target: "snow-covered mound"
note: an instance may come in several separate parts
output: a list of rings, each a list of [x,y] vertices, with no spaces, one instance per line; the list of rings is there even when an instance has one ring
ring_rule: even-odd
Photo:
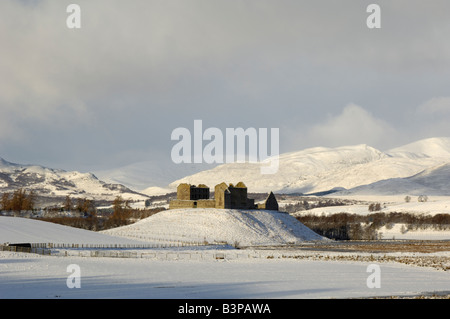
[[[138,242],[124,238],[113,236],[92,231],[75,228],[48,222],[41,221],[32,219],[13,217],[0,216],[0,244],[7,243],[36,243],[81,244],[138,244]]]
[[[161,212],[133,224],[103,231],[103,233],[115,236],[122,236],[127,238],[148,241],[158,239],[186,242],[192,241],[214,243],[226,242],[231,245],[243,246],[293,244],[308,241],[328,240],[315,233],[293,217],[286,213],[281,213],[276,211],[258,210],[214,209],[175,209]]]

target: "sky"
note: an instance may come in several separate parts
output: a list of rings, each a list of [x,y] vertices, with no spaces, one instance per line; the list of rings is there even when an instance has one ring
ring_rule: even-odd
[[[1,0],[0,5],[0,157],[15,163],[30,163],[68,170],[91,171],[112,169],[134,163],[149,161],[160,163],[171,161],[171,132],[179,126],[193,130],[194,120],[202,120],[203,128],[280,128],[280,153],[318,146],[331,147],[362,144],[385,150],[428,137],[450,136],[450,40],[450,2],[446,0],[344,1],[260,0]],[[67,27],[67,5],[77,3],[81,9],[81,29],[72,29]],[[366,21],[370,14],[366,9],[373,2],[381,7],[381,28],[368,28]]]

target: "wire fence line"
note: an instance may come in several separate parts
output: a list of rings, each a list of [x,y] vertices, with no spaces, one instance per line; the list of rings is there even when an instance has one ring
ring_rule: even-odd
[[[99,250],[93,251],[83,251],[75,252],[75,255],[83,257],[87,257],[100,258],[104,257],[109,258],[136,258],[160,260],[183,261],[221,260],[228,260],[247,259],[262,258],[271,259],[284,257],[281,253],[279,254],[273,252],[269,253],[265,253],[253,251],[241,251],[237,252],[233,251],[228,252],[206,251],[181,252],[169,251],[155,251],[151,252],[147,251],[121,251]],[[58,253],[67,256],[71,253],[66,251]]]
[[[32,243],[30,244],[32,248],[62,249],[66,248],[97,249],[138,249],[161,248],[188,247],[191,246],[211,246],[211,243],[188,241],[174,241],[170,242],[153,243],[125,244],[103,244],[81,243]],[[215,243],[212,245],[222,245],[227,243]]]
[[[282,253],[247,250],[213,251],[204,250],[194,251],[160,251],[153,249],[154,247],[139,248],[133,247],[123,247],[123,245],[93,245],[98,247],[77,247],[77,245],[54,245],[59,247],[46,248],[47,246],[43,244],[39,244],[40,248],[36,243],[35,247],[12,246],[4,245],[0,245],[0,251],[7,251],[25,253],[32,253],[42,255],[65,257],[78,257],[109,258],[136,258],[160,260],[169,260],[173,261],[180,260],[200,261],[205,260],[229,260],[242,259],[265,258],[269,259],[276,258],[283,258]]]
[[[17,246],[1,245],[0,247],[0,251],[20,252],[25,253],[33,253],[41,255],[51,255],[51,250],[46,248],[30,247]]]

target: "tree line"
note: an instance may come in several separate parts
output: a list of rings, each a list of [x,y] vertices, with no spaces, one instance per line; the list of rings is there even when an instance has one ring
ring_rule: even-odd
[[[117,196],[112,203],[112,209],[105,214],[99,214],[92,200],[82,199],[77,199],[75,202],[68,196],[61,208],[65,211],[73,211],[83,213],[83,216],[70,217],[68,216],[59,216],[56,214],[52,217],[41,217],[40,220],[61,224],[68,226],[90,230],[98,231],[123,226],[132,223],[136,221],[150,216],[164,210],[163,208],[147,209],[142,210],[132,208],[129,200],[125,200],[121,196]]]
[[[0,209],[4,211],[12,211],[16,212],[25,211],[30,211],[34,209],[34,205],[36,200],[35,192],[31,190],[27,192],[27,191],[20,188],[11,193],[2,193],[0,200]]]
[[[95,201],[91,199],[83,198],[71,198],[69,194],[59,206],[45,209],[47,213],[46,216],[37,217],[38,219],[59,224],[96,231],[122,226],[150,216],[164,210],[164,208],[142,209],[135,209],[131,207],[131,201],[123,199],[120,195],[113,200],[111,209],[107,209],[105,213],[97,209]],[[16,191],[1,194],[0,199],[0,211],[4,211],[17,213],[34,210],[37,197],[34,191],[28,191],[21,189],[14,190]],[[65,213],[70,213],[68,217]]]
[[[326,216],[321,215],[307,214],[295,217],[306,226],[322,236],[338,240],[374,240],[379,238],[379,229],[384,226],[390,227],[391,224],[400,223],[407,225],[405,230],[432,228],[437,229],[450,229],[450,214],[439,214],[431,215],[396,212],[386,213],[380,212],[364,215],[344,213],[339,213]]]

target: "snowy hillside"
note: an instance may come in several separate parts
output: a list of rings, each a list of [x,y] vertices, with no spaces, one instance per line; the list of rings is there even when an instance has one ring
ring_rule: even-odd
[[[0,216],[0,243],[26,243],[105,244],[125,244],[169,242],[198,242],[238,244],[241,246],[293,244],[308,241],[327,240],[315,233],[291,216],[285,213],[261,210],[249,211],[214,209],[181,209],[164,211],[133,224],[99,232],[95,232],[42,221],[31,219]]]
[[[357,195],[390,195],[405,194],[418,196],[423,195],[446,196],[450,195],[450,163],[449,163],[430,168],[410,177],[404,178],[395,178],[383,180],[367,185],[360,186],[349,190],[336,193],[336,195],[342,195],[346,194]]]
[[[95,175],[102,180],[109,183],[119,183],[144,194],[148,193],[154,195],[165,194],[167,189],[164,188],[171,182],[178,179],[213,167],[213,165],[201,164],[190,164],[178,165],[174,163],[170,160],[160,161],[152,160],[129,164],[125,166],[112,169],[95,171]]]
[[[20,188],[27,190],[33,190],[38,196],[59,197],[64,197],[68,195],[75,197],[84,197],[97,199],[112,200],[119,195],[125,198],[138,199],[145,199],[146,197],[133,191],[122,185],[118,184],[109,184],[99,180],[96,176],[90,173],[82,173],[75,171],[70,172],[62,170],[53,169],[35,165],[24,165],[12,163],[0,158],[0,192],[10,192]]]
[[[144,241],[151,241],[157,238],[163,240],[195,241],[212,243],[219,242],[225,242],[231,245],[247,246],[260,245],[274,245],[299,243],[305,241],[327,240],[318,235],[288,214],[274,211],[258,210],[206,209],[177,209],[164,211],[133,224],[113,229],[103,231],[101,233]]]
[[[435,139],[428,142],[435,143],[427,148],[427,156],[422,153],[415,156],[405,150],[415,150],[411,147],[404,149],[399,148],[385,153],[366,145],[361,145],[333,148],[315,148],[307,149],[297,152],[287,153],[279,155],[279,171],[275,174],[263,176],[260,172],[260,164],[227,164],[180,179],[170,184],[170,189],[175,189],[178,184],[183,182],[194,184],[203,183],[211,187],[223,181],[235,183],[243,180],[250,192],[267,192],[272,191],[290,193],[294,192],[307,193],[324,192],[332,189],[350,189],[355,187],[393,178],[402,178],[411,176],[431,167],[450,162],[450,146],[448,146],[448,158],[445,151],[445,139]],[[420,150],[424,151],[427,141],[422,141]],[[430,152],[435,149],[435,153]]]
[[[416,158],[420,157],[441,158],[450,158],[450,137],[441,137],[439,138],[430,138],[417,141],[397,148],[392,149],[387,152],[393,156],[401,157],[402,156]]]
[[[107,235],[96,232],[70,227],[48,222],[25,218],[0,216],[0,244],[7,243],[47,243],[70,244],[134,244],[139,243],[136,241]]]

